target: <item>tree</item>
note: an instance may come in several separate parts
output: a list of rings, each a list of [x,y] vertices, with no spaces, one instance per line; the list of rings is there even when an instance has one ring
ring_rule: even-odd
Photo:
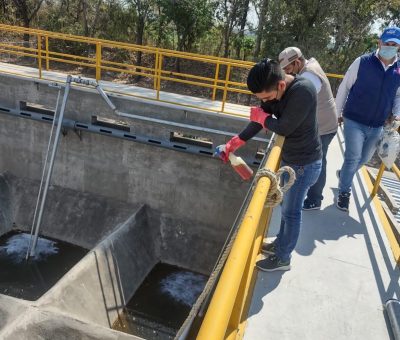
[[[400,26],[400,0],[394,0],[387,2],[382,5],[386,6],[386,10],[383,17],[384,21],[384,26]]]
[[[16,18],[21,21],[24,27],[29,28],[32,21],[38,12],[44,1],[45,0],[11,0],[15,8]],[[29,34],[24,34],[24,46],[29,48],[29,38],[30,40]]]
[[[240,20],[243,15],[241,16],[243,5],[243,1],[247,0],[225,0],[221,2],[217,12],[217,16],[218,20],[222,23],[223,39],[224,40],[220,42],[224,45],[223,57],[228,57],[230,53],[231,39],[234,29],[238,24]],[[246,15],[246,19],[247,17],[248,5],[247,4]]]
[[[255,60],[259,59],[261,49],[261,45],[263,38],[263,34],[265,27],[267,17],[267,13],[269,0],[261,0],[261,2],[259,1],[254,1],[254,6],[255,8],[258,15],[258,26],[256,34],[256,38],[254,52],[254,58]],[[258,6],[259,8],[260,6],[260,11],[257,11]]]
[[[239,37],[237,37],[239,41],[243,41],[244,39],[244,35],[245,27],[247,23],[247,17],[249,9],[250,1],[251,0],[244,0],[240,9],[239,18],[239,23],[238,21],[239,27],[239,31],[237,35]],[[240,46],[239,49],[237,46],[236,51],[236,58],[240,59],[240,54],[241,50]]]
[[[146,24],[150,16],[151,16],[154,3],[152,0],[127,0],[127,2],[130,6],[135,12],[136,16],[135,35],[136,36],[135,43],[137,45],[143,45],[145,29],[146,28]],[[136,54],[136,65],[141,66],[142,64],[142,51],[138,50]],[[139,80],[141,76],[137,76],[136,79]],[[140,72],[140,69],[136,70]]]
[[[165,16],[167,22],[173,23],[177,37],[177,51],[190,51],[196,42],[210,30],[213,24],[214,3],[209,0],[159,0],[158,3],[162,11],[162,15]]]

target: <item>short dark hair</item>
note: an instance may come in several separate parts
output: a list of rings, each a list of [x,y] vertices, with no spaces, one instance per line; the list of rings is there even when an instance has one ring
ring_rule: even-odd
[[[265,91],[269,91],[275,89],[279,81],[284,79],[285,76],[283,71],[278,62],[270,59],[263,59],[252,67],[249,72],[247,79],[247,85],[249,90],[253,93],[259,93]]]

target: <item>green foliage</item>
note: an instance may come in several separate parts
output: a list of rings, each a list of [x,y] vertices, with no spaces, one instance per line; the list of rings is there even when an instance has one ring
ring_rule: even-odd
[[[237,35],[234,36],[233,45],[235,49],[239,49],[241,52],[241,58],[242,60],[246,60],[247,58],[251,53],[254,49],[255,45],[255,38],[251,36],[241,36],[237,34]]]
[[[254,60],[265,56],[276,58],[281,50],[288,46],[297,46],[301,48],[306,57],[316,57],[327,72],[343,73],[357,56],[376,48],[378,36],[376,30],[388,25],[400,25],[400,0],[383,1],[375,0],[250,0],[259,20],[248,21],[249,0],[54,0],[28,0],[22,1],[0,0],[0,21],[4,23],[27,25],[52,31],[103,38],[111,40],[141,44],[151,44],[159,47],[215,55],[249,59],[255,54]],[[57,41],[51,41],[52,46],[61,51],[66,49],[89,55],[94,51],[88,45]],[[128,53],[123,53],[115,58],[121,60],[133,57]]]
[[[207,32],[212,26],[213,21],[214,3],[208,0],[158,0],[158,4],[161,9],[161,19],[166,23],[172,23],[175,27],[177,38],[177,49],[183,51],[190,51],[194,46],[196,41],[207,33]]]
[[[314,57],[319,60],[324,69],[328,72],[343,73],[356,57],[375,48],[376,44],[376,35],[371,32],[372,24],[378,19],[383,17],[388,6],[387,2],[372,0],[285,0],[281,1],[268,1],[268,9],[266,15],[265,26],[262,31],[263,39],[262,56],[277,58],[278,54],[287,46],[297,46],[302,50],[306,57]]]

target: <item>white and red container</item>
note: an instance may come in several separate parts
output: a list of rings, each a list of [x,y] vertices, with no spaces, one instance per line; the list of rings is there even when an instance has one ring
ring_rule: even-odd
[[[229,160],[234,170],[240,175],[243,180],[248,180],[251,178],[253,174],[253,170],[245,163],[241,157],[236,156],[232,153],[230,153],[229,156]]]

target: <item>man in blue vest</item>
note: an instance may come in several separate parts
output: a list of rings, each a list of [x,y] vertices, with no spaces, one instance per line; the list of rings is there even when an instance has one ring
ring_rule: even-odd
[[[339,117],[339,122],[344,122],[345,151],[343,164],[339,174],[339,190],[336,205],[340,210],[348,211],[349,207],[350,194],[353,177],[360,167],[369,161],[373,154],[385,123],[394,119],[400,119],[400,61],[398,55],[400,44],[400,27],[389,27],[384,30],[380,38],[377,51],[357,58],[349,68],[338,90],[336,101],[337,110]]]

